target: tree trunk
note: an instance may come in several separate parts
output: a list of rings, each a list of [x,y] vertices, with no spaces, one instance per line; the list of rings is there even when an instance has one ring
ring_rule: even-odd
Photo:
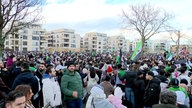
[[[5,39],[4,41],[3,36],[2,29],[0,29],[0,62],[2,60],[2,56],[4,47],[4,43]]]
[[[142,37],[142,41],[141,39],[142,43],[142,48],[141,57],[144,53],[144,49],[145,39],[143,35]]]

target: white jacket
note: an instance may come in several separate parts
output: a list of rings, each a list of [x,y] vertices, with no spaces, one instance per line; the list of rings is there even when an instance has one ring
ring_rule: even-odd
[[[61,96],[61,92],[60,87],[58,83],[55,79],[56,78],[46,78],[42,80],[43,85],[42,92],[43,90],[43,95],[44,105],[47,105],[50,101],[50,106],[53,107],[57,106],[62,104]]]

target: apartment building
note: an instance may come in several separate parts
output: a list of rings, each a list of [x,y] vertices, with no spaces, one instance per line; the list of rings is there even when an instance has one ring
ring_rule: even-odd
[[[71,29],[55,29],[57,30],[52,30],[47,32],[48,48],[49,51],[54,51],[52,50],[59,51],[67,51],[71,50],[69,51],[79,52],[80,50],[80,46],[81,38],[79,34],[75,34],[75,31]]]
[[[154,40],[152,44],[153,48],[152,46],[152,51],[155,53],[163,53],[166,49],[166,51],[170,51],[170,42],[169,42],[166,40],[155,40],[155,42]]]
[[[165,51],[163,50],[170,51],[170,42],[169,42],[165,40],[147,40],[144,44],[143,50],[145,51],[143,52],[150,53],[162,53]],[[141,40],[137,39],[132,42],[131,43],[131,48],[130,46],[131,51],[135,51],[134,50],[136,47],[139,41],[140,43],[140,41]]]
[[[46,49],[47,47],[47,42],[45,34],[46,31],[43,28],[42,30],[42,26],[37,24],[32,24],[34,25],[27,26],[21,29],[15,28],[14,27],[12,31],[9,35],[5,40],[5,48],[7,49],[11,49],[15,51],[42,51]]]
[[[120,49],[124,52],[129,52],[130,48],[130,41],[124,38],[126,37],[122,36],[110,36],[109,38],[108,36],[107,45],[107,49],[109,50],[106,50],[110,52],[113,51],[119,51]]]
[[[91,51],[102,52],[107,51],[107,41],[108,37],[107,39],[107,34],[94,32],[89,32],[91,33],[86,33],[84,39],[84,45],[85,51]]]

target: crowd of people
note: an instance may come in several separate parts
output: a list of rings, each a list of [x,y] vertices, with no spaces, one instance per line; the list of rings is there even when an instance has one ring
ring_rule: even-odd
[[[190,108],[192,100],[192,87],[191,83],[192,75],[192,56],[187,54],[183,55],[182,54],[173,56],[171,60],[165,59],[169,52],[162,52],[162,54],[144,54],[137,60],[130,60],[131,54],[127,53],[110,52],[100,53],[96,53],[64,52],[55,52],[51,53],[45,52],[30,52],[26,53],[10,52],[5,52],[0,63],[0,106],[3,108]],[[120,58],[120,61],[116,60]]]

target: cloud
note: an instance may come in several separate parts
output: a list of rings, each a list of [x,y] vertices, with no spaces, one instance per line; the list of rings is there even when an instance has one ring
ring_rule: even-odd
[[[61,28],[65,28],[74,29],[77,33],[82,35],[82,36],[87,32],[93,31],[96,32],[103,32],[108,34],[109,35],[115,35],[122,34],[121,28],[121,15],[122,9],[128,9],[127,7],[130,5],[134,4],[149,3],[155,6],[164,8],[167,12],[173,13],[175,14],[175,18],[174,20],[175,26],[178,26],[184,29],[187,28],[191,28],[192,23],[191,18],[192,20],[192,14],[190,14],[192,0],[139,0],[47,0],[47,4],[45,5],[43,9],[44,23],[44,27],[47,29],[51,30]],[[136,35],[131,33],[130,33],[129,35]]]

